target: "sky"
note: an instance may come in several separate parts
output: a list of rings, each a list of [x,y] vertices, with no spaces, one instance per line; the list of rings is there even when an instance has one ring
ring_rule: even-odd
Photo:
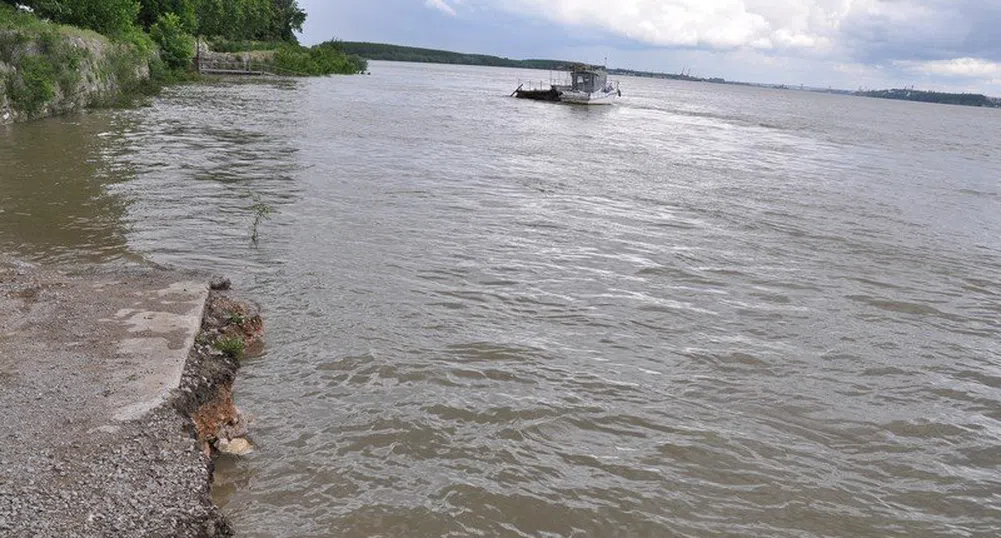
[[[519,58],[541,58],[603,63],[611,67],[675,73],[688,70],[692,75],[742,81],[844,89],[904,87],[1001,95],[1001,0],[367,0],[297,0],[309,14],[301,40],[308,45],[332,39],[381,42]]]

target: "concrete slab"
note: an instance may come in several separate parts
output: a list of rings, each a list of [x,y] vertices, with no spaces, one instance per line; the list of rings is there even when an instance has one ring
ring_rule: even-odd
[[[166,401],[171,391],[179,386],[188,353],[198,332],[209,291],[206,283],[189,280],[174,281],[177,277],[149,274],[125,280],[118,277],[72,276],[56,273],[24,272],[33,276],[30,281],[17,283],[8,270],[8,286],[5,322],[0,327],[0,370],[21,379],[38,375],[40,370],[55,373],[71,370],[69,377],[91,371],[85,394],[77,394],[77,401],[91,410],[90,417],[100,428],[110,422],[137,420]]]
[[[127,363],[139,365],[138,371],[118,371],[119,383],[116,404],[119,408],[112,418],[117,421],[136,420],[167,401],[171,390],[178,388],[183,372],[185,361],[199,329],[209,291],[207,283],[195,281],[179,281],[158,289],[137,290],[132,293],[141,308],[119,310],[113,319],[100,320],[124,329],[122,334],[137,335],[121,338],[117,344],[117,354]]]
[[[203,310],[209,291],[206,283],[166,272],[133,269],[80,273],[45,269],[0,259],[0,536],[212,536],[214,518],[198,495],[207,494],[207,461],[189,432],[190,424],[167,404],[171,391],[179,386],[190,349],[200,329]],[[191,534],[178,531],[195,514],[202,514],[207,530]]]

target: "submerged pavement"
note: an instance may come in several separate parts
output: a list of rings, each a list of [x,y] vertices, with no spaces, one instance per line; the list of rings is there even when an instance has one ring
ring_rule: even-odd
[[[0,536],[226,536],[230,529],[209,499],[209,459],[192,435],[191,422],[168,404],[171,391],[179,386],[189,352],[198,333],[209,290],[205,283],[165,272],[135,269],[109,272],[68,273],[0,259]]]

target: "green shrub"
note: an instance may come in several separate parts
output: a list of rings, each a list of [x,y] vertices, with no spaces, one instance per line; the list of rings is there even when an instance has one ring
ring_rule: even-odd
[[[157,45],[153,40],[149,34],[136,27],[133,27],[126,31],[120,34],[116,37],[116,41],[126,44],[132,45],[135,49],[138,55],[147,58],[153,57],[156,50]]]
[[[15,63],[19,54],[23,51],[23,45],[29,42],[30,38],[26,33],[19,31],[0,31],[0,61],[10,64]],[[2,8],[0,8],[0,13],[2,13]]]
[[[216,341],[214,347],[225,355],[235,359],[241,359],[245,356],[246,346],[245,341],[241,338],[237,336],[231,337],[223,337]]]
[[[151,76],[156,72],[156,66],[159,61],[155,56],[151,56],[144,52],[141,47],[131,43],[115,43],[106,50],[104,60],[99,73],[102,79],[113,81],[117,87],[116,95],[108,96],[104,100],[91,103],[92,105],[109,106],[128,106],[134,103],[137,99],[157,94],[164,81]],[[145,76],[148,67],[150,76]]]
[[[210,41],[209,45],[212,50],[217,52],[232,53],[259,51],[267,51],[279,49],[290,44],[284,41],[250,41],[230,40],[219,38]]]
[[[155,25],[164,14],[171,13],[177,15],[184,30],[189,33],[195,32],[198,27],[198,22],[196,8],[197,4],[204,0],[141,0],[141,4],[138,21],[144,29],[149,30]]]
[[[168,67],[179,70],[190,67],[195,48],[194,38],[185,32],[180,17],[172,13],[167,13],[161,16],[156,24],[150,29],[150,37],[160,47],[161,57]]]
[[[155,56],[149,60],[150,78],[151,81],[156,84],[167,84],[173,82],[176,78],[174,75],[176,72],[168,67],[166,63],[159,57]]]
[[[15,28],[22,29],[36,28],[45,24],[29,12],[18,9],[15,7],[4,3],[0,0],[0,28],[7,29]]]
[[[129,30],[136,22],[139,14],[140,6],[138,0],[60,0],[62,1],[28,2],[39,16],[48,18],[56,22],[76,26],[93,30],[105,35],[113,36]]]
[[[41,110],[45,103],[53,99],[56,92],[56,71],[53,65],[47,58],[39,56],[26,56],[20,60],[17,76],[8,77],[7,84],[8,97],[13,104],[31,116],[36,116]]]
[[[367,62],[359,57],[346,54],[337,47],[335,43],[331,42],[308,48],[299,46],[287,45],[280,48],[275,56],[274,65],[281,75],[311,76],[337,74],[353,74],[365,71],[367,67]]]
[[[53,27],[40,27],[29,30],[13,30],[0,33],[0,60],[13,66],[15,70],[5,76],[3,82],[9,99],[13,107],[24,112],[30,117],[37,116],[48,102],[52,101],[60,91],[63,96],[72,97],[79,87],[81,66],[89,52],[84,48],[76,47]]]

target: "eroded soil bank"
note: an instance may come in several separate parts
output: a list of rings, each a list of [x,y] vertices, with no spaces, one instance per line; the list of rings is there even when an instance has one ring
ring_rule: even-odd
[[[146,269],[63,271],[0,259],[0,410],[0,518],[0,536],[124,536],[203,537],[232,535],[231,527],[209,498],[215,446],[245,434],[245,425],[230,396],[239,360],[216,349],[219,338],[244,338],[252,344],[261,336],[260,318],[249,308],[226,297],[225,292],[209,291],[205,277]]]

